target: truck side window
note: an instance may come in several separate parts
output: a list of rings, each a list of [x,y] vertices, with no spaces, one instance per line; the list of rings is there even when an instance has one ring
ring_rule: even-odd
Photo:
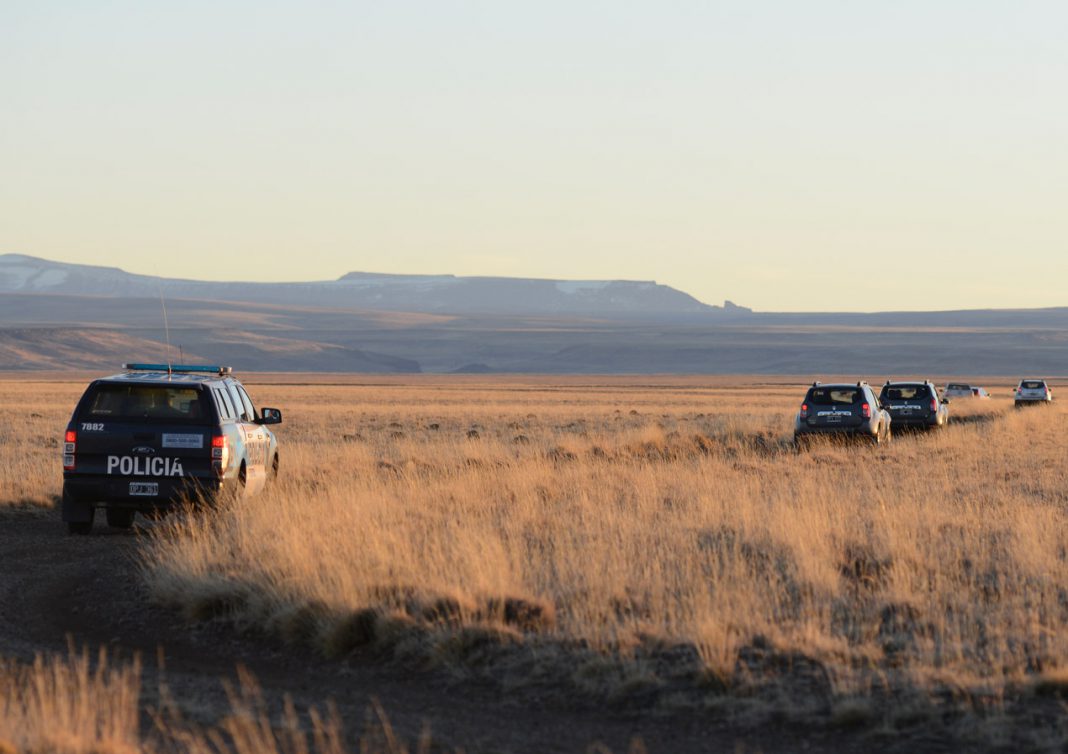
[[[225,409],[222,403],[220,396],[216,390],[208,388],[208,391],[212,398],[214,404],[216,408],[218,417],[222,420],[227,419]]]
[[[228,391],[224,389],[220,389],[220,393],[229,413],[230,419],[235,419],[238,417],[238,413],[235,409],[232,402]]]
[[[253,421],[257,418],[257,414],[251,401],[243,387],[238,384],[237,390],[244,405],[245,412],[249,421]]]
[[[232,400],[235,410],[235,415],[239,420],[246,421],[252,421],[253,417],[248,415],[242,402],[236,386],[231,384],[229,387],[229,394]]]
[[[234,419],[235,415],[233,407],[225,390],[221,388],[214,387],[212,391],[220,408],[220,415],[226,419]]]

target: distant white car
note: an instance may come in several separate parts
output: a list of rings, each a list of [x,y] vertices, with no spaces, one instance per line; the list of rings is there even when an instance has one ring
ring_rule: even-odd
[[[948,383],[943,393],[943,398],[947,399],[972,397],[972,386],[962,383]]]
[[[942,397],[947,400],[963,398],[973,398],[987,401],[990,397],[989,393],[984,388],[963,383],[949,383],[943,392]]]
[[[1023,405],[1044,404],[1052,403],[1053,397],[1052,389],[1048,385],[1045,380],[1039,379],[1022,379],[1015,390],[1015,406],[1019,407]]]

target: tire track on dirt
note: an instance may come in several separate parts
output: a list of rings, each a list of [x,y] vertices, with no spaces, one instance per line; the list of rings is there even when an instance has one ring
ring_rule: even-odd
[[[102,645],[121,660],[139,652],[144,664],[142,702],[146,708],[159,705],[161,681],[190,721],[211,726],[229,709],[223,681],[234,677],[235,668],[242,664],[256,676],[272,714],[279,714],[287,694],[301,711],[334,700],[353,738],[372,698],[380,701],[396,729],[411,740],[428,724],[436,742],[470,752],[585,752],[593,742],[601,742],[615,752],[626,752],[634,737],[643,739],[650,754],[717,750],[768,751],[861,751],[860,741],[844,740],[842,734],[797,729],[747,731],[718,716],[693,712],[607,710],[582,699],[552,697],[543,691],[508,696],[486,683],[459,680],[443,672],[406,668],[368,652],[334,662],[259,636],[241,635],[222,621],[186,623],[169,610],[152,605],[139,577],[136,557],[140,538],[151,524],[126,532],[102,529],[90,537],[68,537],[54,511],[22,511],[0,512],[0,655],[29,661],[35,653],[66,652],[69,642],[92,651]]]

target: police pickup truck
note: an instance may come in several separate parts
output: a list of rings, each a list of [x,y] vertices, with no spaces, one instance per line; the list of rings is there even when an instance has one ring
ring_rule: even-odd
[[[265,426],[281,423],[281,411],[267,407],[258,412],[241,383],[233,377],[231,367],[154,364],[125,364],[123,373],[92,381],[79,401],[64,434],[62,518],[71,534],[88,534],[92,528],[96,508],[104,508],[109,526],[129,529],[137,512],[156,516],[184,500],[213,500],[223,493],[255,494],[278,474],[279,456],[276,436]]]

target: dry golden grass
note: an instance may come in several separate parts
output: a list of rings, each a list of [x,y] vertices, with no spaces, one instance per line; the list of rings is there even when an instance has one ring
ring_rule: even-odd
[[[994,401],[951,405],[956,422],[944,433],[898,436],[888,447],[823,445],[798,455],[790,446],[791,422],[804,386],[756,378],[747,388],[723,379],[416,379],[347,386],[342,378],[321,378],[313,384],[250,383],[257,403],[283,407],[281,482],[259,498],[236,502],[215,513],[175,517],[155,532],[144,553],[144,574],[157,598],[195,617],[222,615],[242,628],[263,631],[337,655],[367,644],[402,658],[496,678],[507,687],[533,683],[624,702],[742,709],[758,701],[802,718],[821,715],[835,725],[904,724],[948,703],[993,715],[1022,693],[1059,693],[1068,663],[1068,529],[1063,407],[1013,411],[1004,385]],[[58,461],[51,456],[1,480],[7,501],[58,494]],[[57,437],[81,386],[70,385],[67,406],[28,387],[7,399],[35,405],[40,416],[22,429],[28,436]]]
[[[103,654],[94,664],[85,652],[65,658],[39,658],[29,667],[0,660],[0,753],[9,754],[24,752],[55,752],[59,754],[133,754],[140,751],[138,698],[140,674],[136,664],[114,668],[109,667]]]
[[[206,729],[186,723],[175,705],[149,711],[156,722],[145,731],[140,721],[140,663],[110,663],[103,651],[92,661],[88,653],[71,651],[67,657],[39,657],[29,666],[0,659],[0,754],[239,754],[346,754],[347,748],[342,725],[335,712],[325,716],[312,708],[305,723],[288,699],[281,719],[271,717],[255,679],[246,672],[239,673],[239,683],[229,692],[231,710],[216,727]],[[394,731],[385,713],[376,703],[369,712],[355,749],[364,754],[429,754],[432,747],[428,733],[412,746]]]
[[[13,506],[52,506],[59,498],[62,485],[62,465],[61,454],[63,433],[76,403],[84,390],[85,383],[5,382],[0,385],[0,414],[3,418],[0,428],[0,447],[4,459],[0,466],[0,509]]]
[[[477,381],[361,386],[258,385],[253,393],[261,403],[284,407],[281,483],[260,498],[238,502],[214,515],[177,518],[155,538],[145,555],[145,574],[156,597],[195,616],[215,615],[338,655],[366,643],[415,660],[497,677],[503,684],[550,683],[611,699],[653,698],[663,705],[717,704],[722,698],[776,698],[799,716],[822,713],[854,720],[858,699],[876,700],[880,709],[912,710],[917,700],[963,700],[972,708],[994,708],[1049,669],[1068,665],[1068,570],[1062,409],[1011,411],[1005,388],[997,401],[952,406],[958,421],[945,433],[899,437],[887,448],[828,445],[797,455],[789,440],[801,386],[766,384],[746,388],[636,379],[591,385]]]

